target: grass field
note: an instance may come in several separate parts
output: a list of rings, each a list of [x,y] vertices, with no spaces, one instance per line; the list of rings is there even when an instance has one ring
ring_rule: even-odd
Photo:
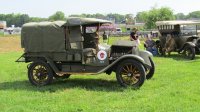
[[[11,38],[7,37],[6,38],[0,37],[0,111],[4,112],[76,112],[149,112],[169,112],[173,111],[184,112],[200,112],[200,75],[199,71],[200,67],[200,56],[197,56],[195,60],[191,61],[186,60],[176,53],[169,57],[153,57],[156,64],[156,69],[155,76],[150,80],[145,81],[144,85],[140,89],[136,90],[129,88],[123,88],[117,83],[114,72],[110,75],[103,74],[90,76],[72,76],[68,79],[63,81],[54,81],[51,85],[43,87],[36,87],[31,85],[28,80],[26,64],[13,62],[22,54],[22,50],[20,48],[19,37],[17,36]],[[116,39],[112,39],[112,41]]]

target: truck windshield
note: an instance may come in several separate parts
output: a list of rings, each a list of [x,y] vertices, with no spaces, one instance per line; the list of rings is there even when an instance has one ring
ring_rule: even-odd
[[[93,33],[97,31],[97,27],[91,26],[93,27],[86,27],[86,33]]]

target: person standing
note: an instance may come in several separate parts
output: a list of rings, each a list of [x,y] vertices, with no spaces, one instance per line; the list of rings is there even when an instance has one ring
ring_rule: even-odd
[[[138,29],[137,28],[133,28],[130,34],[130,40],[135,42],[137,47],[138,46],[140,45],[140,41],[137,34]]]
[[[107,43],[108,36],[104,30],[103,36],[102,34],[103,38],[103,42],[106,43]]]

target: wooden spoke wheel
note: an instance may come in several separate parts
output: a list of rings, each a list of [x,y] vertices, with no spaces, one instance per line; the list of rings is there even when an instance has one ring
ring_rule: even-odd
[[[34,62],[29,66],[28,71],[28,76],[29,80],[33,85],[37,86],[41,86],[46,85],[51,83],[53,79],[53,73],[49,65],[45,62],[41,62],[43,61],[39,62]]]
[[[139,88],[144,82],[146,78],[145,75],[145,71],[143,65],[139,62],[132,59],[127,59],[129,60],[125,60],[119,64],[119,65],[116,72],[116,77],[120,85],[121,85],[125,87],[130,86],[135,88]]]

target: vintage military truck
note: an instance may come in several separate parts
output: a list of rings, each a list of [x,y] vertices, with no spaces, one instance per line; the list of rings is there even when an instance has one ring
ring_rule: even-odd
[[[180,53],[178,54],[182,54],[186,57],[185,58],[193,60],[195,58],[195,54],[199,54],[200,52],[200,38],[198,32],[200,29],[200,21],[157,21],[156,24],[159,31],[161,35],[159,38],[158,44],[159,50],[161,54],[164,54],[164,52],[162,49],[165,47],[167,35],[170,34],[175,41],[176,45],[176,47],[174,50],[174,51]]]
[[[21,47],[24,48],[24,54],[16,62],[21,62],[32,63],[28,67],[28,76],[29,80],[33,85],[40,86],[46,85],[51,83],[54,78],[69,78],[70,75],[79,74],[79,75],[86,74],[98,74],[103,73],[110,74],[115,71],[117,80],[119,84],[126,87],[129,86],[136,88],[140,87],[144,82],[146,78],[149,79],[153,76],[155,68],[152,59],[152,54],[146,51],[139,51],[137,47],[133,42],[129,41],[118,41],[114,44],[110,46],[104,43],[102,44],[99,43],[99,27],[104,24],[111,24],[111,22],[106,20],[97,19],[91,18],[68,18],[67,21],[44,22],[34,23],[28,23],[23,25],[21,35]]]

